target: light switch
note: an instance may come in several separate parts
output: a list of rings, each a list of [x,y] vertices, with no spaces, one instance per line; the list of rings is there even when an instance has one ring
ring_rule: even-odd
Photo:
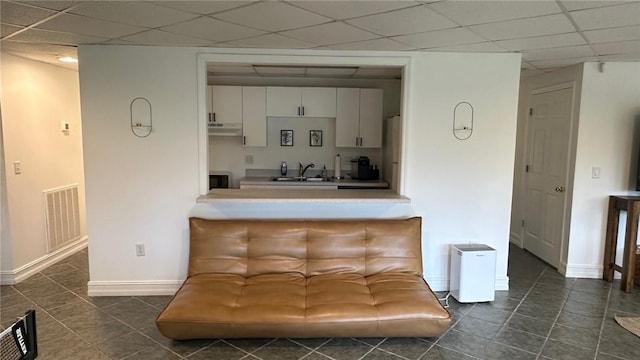
[[[600,178],[601,174],[601,168],[598,166],[592,166],[592,177],[593,179],[597,179]]]
[[[13,162],[14,170],[14,174],[18,175],[21,174],[21,162],[19,161],[15,161]]]

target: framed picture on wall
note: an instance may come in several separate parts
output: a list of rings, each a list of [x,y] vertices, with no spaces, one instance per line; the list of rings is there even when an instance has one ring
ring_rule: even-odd
[[[311,147],[321,147],[322,145],[322,134],[323,134],[322,130],[310,130],[310,132],[309,143]]]
[[[281,142],[281,146],[293,146],[293,134],[294,134],[293,130],[281,130],[280,141]]]

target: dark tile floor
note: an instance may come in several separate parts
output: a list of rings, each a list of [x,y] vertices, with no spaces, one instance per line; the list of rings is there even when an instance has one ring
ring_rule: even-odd
[[[344,338],[310,339],[253,339],[174,342],[161,336],[154,325],[155,317],[169,300],[167,296],[90,298],[86,296],[86,284],[88,280],[88,263],[86,249],[17,285],[1,287],[0,320],[4,328],[30,307],[37,310],[39,359],[188,359],[192,360],[209,359],[303,359],[307,360],[336,359],[364,359],[368,360],[391,359],[556,359],[560,360],[585,359],[640,359],[640,338],[619,327],[613,319],[614,314],[640,316],[640,287],[629,295],[619,290],[619,283],[612,284],[599,280],[567,279],[528,253],[512,246],[509,261],[510,290],[497,292],[495,302],[463,305],[451,299],[452,327],[440,338]]]

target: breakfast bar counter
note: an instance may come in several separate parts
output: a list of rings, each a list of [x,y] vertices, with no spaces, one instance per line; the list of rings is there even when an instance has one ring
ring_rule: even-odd
[[[345,189],[336,190],[332,189],[306,189],[302,191],[293,191],[289,189],[268,188],[266,189],[216,189],[210,190],[208,194],[198,197],[197,203],[307,203],[311,202],[316,203],[347,203],[351,202],[366,203],[372,203],[407,204],[411,202],[406,196],[399,195],[395,192],[391,190],[384,190],[378,189],[374,190],[362,189],[355,190]]]

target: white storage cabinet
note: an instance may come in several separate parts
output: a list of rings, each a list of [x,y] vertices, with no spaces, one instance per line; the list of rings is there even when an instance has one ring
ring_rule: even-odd
[[[450,268],[450,293],[457,301],[462,303],[477,302],[484,302],[493,301],[495,297],[495,279],[496,253],[495,249],[483,244],[459,244],[455,245],[451,245]]]

